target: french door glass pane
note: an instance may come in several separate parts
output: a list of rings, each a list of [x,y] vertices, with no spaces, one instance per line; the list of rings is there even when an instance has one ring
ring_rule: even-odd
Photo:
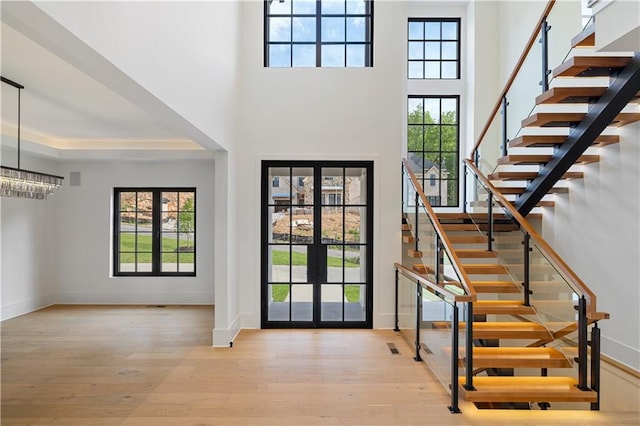
[[[290,242],[291,224],[289,211],[286,206],[273,206],[268,208],[268,214],[270,219],[269,223],[271,229],[269,235],[269,243],[280,244],[287,244]]]
[[[366,229],[364,221],[366,217],[366,207],[348,207],[345,213],[344,226],[345,238],[345,242],[350,243],[365,243]]]
[[[344,241],[343,207],[332,206],[334,207],[322,207],[322,226],[321,230],[322,236],[322,242],[327,244],[340,243]]]
[[[344,288],[346,302],[344,312],[345,312],[344,319],[346,321],[364,321],[366,318],[366,285],[345,285]]]
[[[321,287],[321,321],[342,321],[343,317],[343,286],[339,284],[323,284]]]
[[[366,190],[366,169],[362,168],[347,168],[345,171],[345,187],[344,204],[349,205],[364,205],[367,203]]]
[[[346,245],[344,253],[345,261],[345,282],[356,283],[366,282],[365,270],[366,254],[366,246],[362,245]]]
[[[289,310],[290,296],[289,298],[290,288],[289,284],[273,284],[268,286],[268,321],[289,321],[290,317],[289,314]]]
[[[291,302],[292,306],[291,319],[293,321],[313,321],[313,284],[296,284],[291,286]]]
[[[328,245],[327,248],[327,282],[334,283],[340,283],[344,281],[343,272],[343,260],[344,256],[343,251],[343,247],[339,245]]]
[[[291,277],[290,274],[290,246],[269,246],[269,263],[271,266],[270,271],[269,282],[290,282]]]
[[[292,264],[291,269],[292,273],[291,282],[309,282],[307,269],[308,261],[308,251],[306,245],[291,245],[291,260]]]

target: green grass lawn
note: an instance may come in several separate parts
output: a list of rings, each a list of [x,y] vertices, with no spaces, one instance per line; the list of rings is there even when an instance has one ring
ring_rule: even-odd
[[[161,243],[163,252],[162,259],[162,263],[177,263],[179,258],[179,263],[194,263],[194,253],[177,253],[176,251],[179,242],[180,247],[187,247],[187,240],[183,239],[163,238]],[[135,259],[136,243],[134,234],[126,233],[120,233],[120,250],[121,254],[120,263],[135,263]],[[152,259],[152,241],[151,236],[138,234],[138,242],[137,247],[138,255],[137,259],[138,263],[151,263]],[[192,244],[192,240],[188,243]]]
[[[289,251],[272,250],[272,265],[289,265]],[[307,266],[307,255],[304,253],[296,252],[292,252],[291,264],[294,266]],[[327,256],[327,267],[342,267],[342,259],[334,256]],[[358,264],[345,259],[345,267],[358,267]]]
[[[272,300],[275,302],[284,302],[287,297],[289,293],[289,285],[285,284],[276,284],[272,286]],[[345,295],[348,302],[353,303],[359,302],[360,298],[360,285],[345,285]]]

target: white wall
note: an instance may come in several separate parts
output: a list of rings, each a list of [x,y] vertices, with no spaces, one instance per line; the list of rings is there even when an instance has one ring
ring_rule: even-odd
[[[640,335],[637,330],[640,319],[637,306],[640,301],[640,273],[638,263],[640,256],[639,232],[640,150],[638,146],[640,127],[636,124],[622,129],[622,142],[600,150],[601,162],[585,167],[585,179],[570,181],[570,194],[556,197],[556,207],[544,211],[543,236],[578,275],[595,293],[598,299],[598,310],[611,313],[611,319],[600,323],[603,333],[603,353],[640,370]],[[504,82],[515,64],[530,33],[546,2],[527,1],[523,2],[499,2],[500,26],[500,78]],[[580,2],[572,0],[557,2],[549,20],[553,28],[549,33],[550,47],[550,68],[555,67],[569,50],[569,40],[580,32]],[[512,91],[519,94],[516,103],[511,96],[509,111],[512,130],[519,127],[520,118],[513,115],[528,113],[539,90],[536,84],[541,78],[539,62],[526,64]],[[539,52],[539,44],[533,47]]]
[[[640,334],[637,329],[640,322],[640,261],[640,143],[640,122],[621,129],[621,143],[600,149],[600,162],[585,167],[585,179],[571,181],[569,195],[558,197],[553,214],[544,216],[544,237],[596,294],[598,310],[611,313],[611,320],[601,321],[603,353],[612,357],[640,371]]]
[[[81,186],[70,187],[67,178],[63,188],[56,194],[57,222],[55,229],[55,250],[57,255],[58,281],[55,303],[122,303],[143,304],[212,304],[214,300],[214,220],[214,166],[211,160],[197,161],[126,161],[64,162],[59,166],[66,179],[70,172],[80,172]],[[197,277],[112,277],[111,249],[112,233],[112,207],[113,187],[196,187],[197,265]]]
[[[375,6],[375,48],[373,68],[329,68],[289,69],[263,68],[263,39],[262,30],[263,2],[248,1],[241,4],[241,20],[256,25],[244,25],[241,42],[240,75],[241,86],[239,94],[237,150],[230,155],[232,177],[242,188],[242,196],[238,196],[234,207],[236,224],[231,231],[237,245],[235,252],[239,260],[235,285],[230,283],[230,290],[238,295],[239,311],[242,327],[260,327],[260,162],[264,159],[336,160],[341,159],[374,160],[374,327],[393,327],[393,263],[400,254],[399,206],[400,202],[400,174],[399,169],[403,143],[401,136],[405,125],[403,114],[404,94],[406,23],[402,3],[378,2]]]
[[[76,2],[36,2],[37,6],[176,112],[211,138],[221,147],[228,148],[233,142],[237,65],[238,2],[230,1],[196,2],[106,2],[80,1]],[[207,147],[207,140],[195,140]]]
[[[57,201],[55,196],[44,200],[35,200],[0,197],[0,263],[1,309],[0,318],[3,320],[47,306],[54,302],[57,279],[57,273],[55,238],[57,219]],[[22,151],[21,158],[21,166],[30,170],[36,170],[53,174],[59,174],[58,167],[54,162],[32,156]],[[2,165],[15,166],[16,151],[2,147]]]

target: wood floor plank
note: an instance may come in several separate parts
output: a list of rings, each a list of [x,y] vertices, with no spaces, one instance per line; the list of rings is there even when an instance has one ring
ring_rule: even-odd
[[[390,330],[243,330],[235,340],[233,348],[212,348],[213,308],[209,306],[166,307],[124,306],[55,306],[2,322],[2,382],[1,409],[2,425],[126,426],[203,425],[433,425],[594,424],[606,418],[606,424],[628,424],[637,418],[625,413],[595,413],[588,411],[573,411],[570,418],[551,412],[485,413],[463,403],[463,415],[453,415],[448,412],[449,395],[444,386],[434,378],[425,365],[413,361],[413,349],[401,334]],[[394,343],[401,354],[392,355],[386,343]]]

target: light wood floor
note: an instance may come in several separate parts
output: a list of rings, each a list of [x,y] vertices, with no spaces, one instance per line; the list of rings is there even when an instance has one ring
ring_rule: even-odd
[[[463,404],[463,414],[453,416],[447,409],[449,396],[440,383],[433,379],[424,365],[413,361],[411,351],[401,336],[391,331],[351,330],[258,330],[241,332],[232,348],[210,348],[213,317],[213,307],[56,306],[2,322],[2,425],[203,425],[224,424],[321,425],[514,425],[638,424],[637,414],[594,412],[515,412],[480,411]],[[386,343],[395,343],[400,355],[392,355]]]

